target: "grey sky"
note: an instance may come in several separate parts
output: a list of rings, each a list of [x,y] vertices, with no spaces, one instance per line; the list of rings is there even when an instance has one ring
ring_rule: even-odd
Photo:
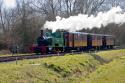
[[[15,0],[4,0],[4,5],[5,3],[6,7],[14,7],[15,5]]]

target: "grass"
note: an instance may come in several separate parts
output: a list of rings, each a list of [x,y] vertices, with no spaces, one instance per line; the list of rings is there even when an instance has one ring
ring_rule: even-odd
[[[40,83],[52,81],[56,80],[58,77],[56,76],[59,76],[52,71],[49,71],[49,70],[39,65],[40,66],[27,65],[29,64],[25,65],[17,65],[9,64],[9,66],[7,68],[2,66],[3,68],[0,69],[1,76],[0,77],[0,83]]]
[[[72,55],[60,57],[55,57],[50,60],[46,59],[43,60],[43,62],[45,66],[46,67],[60,74],[63,78],[67,78],[68,80],[72,82],[73,81],[77,79],[80,80],[81,75],[83,77],[85,77],[90,73],[97,68],[98,65],[100,65],[100,62],[94,59],[92,56],[88,55],[84,54],[86,55],[76,55],[74,56]]]
[[[122,57],[118,59],[113,60],[113,61],[108,64],[102,66],[98,68],[95,72],[91,73],[89,77],[86,82],[87,83],[125,83],[125,56],[123,57]]]
[[[114,50],[104,51],[96,53],[96,55],[100,56],[102,58],[106,61],[109,62],[115,59],[120,58],[120,57],[125,55],[125,49],[122,49],[118,50]]]
[[[6,63],[1,63],[0,66],[0,83],[71,83],[75,82],[74,83],[82,81],[84,81],[84,78],[82,77],[85,77],[90,73],[97,68],[98,65],[100,65],[99,61],[95,60],[92,56],[85,54],[81,55],[69,55],[57,57],[52,57],[41,59],[32,60],[28,60],[18,61],[16,65],[16,62]]]
[[[124,81],[125,75],[122,74],[125,74],[125,59],[124,54],[125,56],[125,50],[123,49],[121,50],[116,50],[104,51],[92,54],[86,54],[72,55],[58,56],[45,58],[39,59],[24,60],[16,62],[2,63],[0,63],[0,83],[114,83],[112,82],[121,83],[125,83],[125,79]]]

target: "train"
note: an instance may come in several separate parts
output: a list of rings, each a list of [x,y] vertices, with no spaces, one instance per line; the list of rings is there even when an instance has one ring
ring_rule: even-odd
[[[37,39],[37,44],[32,46],[31,49],[30,47],[31,52],[39,54],[40,52],[40,54],[53,53],[65,52],[78,51],[83,51],[94,50],[109,49],[113,49],[113,48],[115,45],[115,37],[113,35],[97,34],[92,33],[78,32],[74,32],[62,31],[58,31],[54,32],[41,30],[41,34]]]

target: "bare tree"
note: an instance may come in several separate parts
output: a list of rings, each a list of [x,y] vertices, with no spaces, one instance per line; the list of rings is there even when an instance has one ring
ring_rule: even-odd
[[[76,3],[77,7],[76,5],[76,9],[79,10],[76,12],[84,14],[90,14],[88,15],[93,14],[99,9],[99,8],[103,3],[105,0],[77,0]]]
[[[5,24],[4,20],[3,7],[3,0],[0,0],[0,16],[1,26],[3,30],[4,34],[5,32]]]
[[[57,15],[57,9],[58,11],[57,7],[58,5],[59,7],[58,2],[57,0],[36,0],[36,1],[32,3],[33,7],[32,5],[33,9],[36,9],[34,10],[40,13],[44,16],[45,16],[47,20],[55,20],[55,16]]]
[[[15,44],[20,46],[23,50],[23,51],[27,52],[27,49],[34,43],[40,32],[39,32],[41,27],[43,26],[46,20],[51,20],[51,21],[55,20],[56,15],[57,16],[66,17],[66,18],[70,16],[79,14],[79,13],[91,15],[92,14],[96,14],[96,13],[105,0],[34,0],[16,0],[16,7],[11,9],[7,9],[3,8],[3,2],[4,1],[0,0],[0,28],[2,28],[3,32],[7,32],[5,35],[5,33],[0,36],[1,40],[3,40],[7,45],[11,45]],[[120,37],[119,38],[120,41],[117,42],[124,43],[125,41],[125,40],[121,41],[120,39],[124,38],[125,35],[124,28],[123,28],[125,25],[120,26],[120,27],[121,28],[114,28],[119,26],[115,25],[109,25],[106,27],[101,26],[103,27],[101,29],[97,29],[96,27],[91,30],[89,29],[85,29],[82,31],[89,32],[96,32],[108,34],[116,34],[116,37]],[[110,27],[115,27],[113,28]],[[6,41],[8,42],[5,42]]]

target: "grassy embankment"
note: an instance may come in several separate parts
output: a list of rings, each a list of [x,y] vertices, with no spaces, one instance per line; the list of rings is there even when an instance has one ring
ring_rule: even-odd
[[[73,55],[69,55],[56,57],[52,57],[40,59],[28,60],[18,61],[16,65],[16,62],[4,63],[0,63],[0,83],[114,83],[112,82],[121,83],[125,83],[125,79],[124,81],[125,75],[125,59],[124,54],[125,56],[125,50],[115,50],[113,51],[109,51],[99,52],[95,54],[89,54]],[[119,81],[121,82],[118,82]]]
[[[107,51],[98,53],[97,54],[102,57],[105,61],[109,62],[109,63],[102,65],[95,70],[97,71],[92,72],[88,77],[85,83],[125,83],[125,51],[124,49],[122,50]]]

